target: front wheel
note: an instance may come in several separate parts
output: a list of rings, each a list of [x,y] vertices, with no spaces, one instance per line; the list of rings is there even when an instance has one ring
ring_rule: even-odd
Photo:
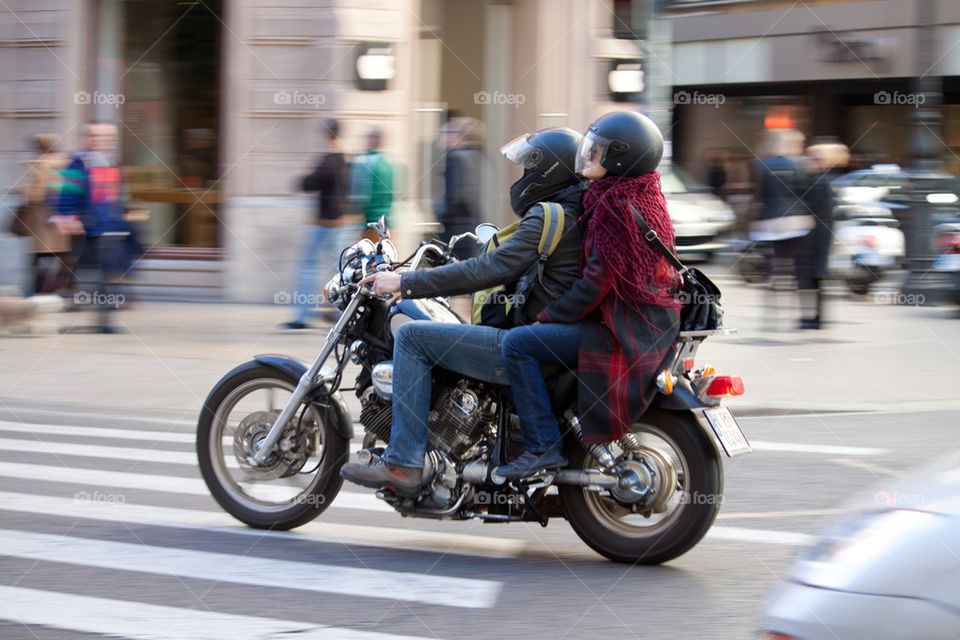
[[[254,528],[288,530],[310,521],[326,509],[338,493],[342,483],[339,470],[349,455],[349,441],[338,433],[333,422],[337,414],[314,403],[301,406],[283,432],[274,452],[259,466],[250,460],[275,419],[291,396],[298,381],[292,376],[274,368],[252,361],[239,366],[225,376],[211,392],[204,404],[199,421],[196,446],[201,474],[213,497],[232,516]]]
[[[629,504],[610,491],[573,485],[560,485],[560,496],[565,515],[578,536],[595,551],[613,561],[635,564],[656,565],[680,556],[699,542],[713,524],[722,502],[723,478],[717,450],[691,413],[650,409],[632,429],[631,447],[625,447],[628,463],[655,470],[656,500],[652,506],[649,499],[641,504]],[[577,443],[570,455],[570,468],[589,469],[598,467],[596,460]]]

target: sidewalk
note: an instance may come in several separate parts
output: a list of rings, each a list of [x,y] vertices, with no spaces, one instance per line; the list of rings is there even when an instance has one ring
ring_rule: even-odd
[[[733,279],[717,278],[724,293],[725,327],[739,329],[738,335],[710,339],[702,346],[697,363],[711,362],[719,372],[743,375],[747,393],[729,404],[739,413],[777,415],[787,411],[821,411],[922,410],[960,408],[955,372],[960,366],[960,320],[954,307],[921,308],[891,305],[892,297],[879,292],[872,302],[831,297],[827,312],[833,322],[821,332],[790,331],[762,333],[764,290],[737,284]],[[0,334],[0,399],[11,406],[74,407],[78,410],[160,414],[175,419],[194,419],[209,389],[231,368],[259,353],[284,353],[309,362],[322,345],[327,331],[278,335],[273,328],[289,316],[289,308],[270,305],[145,303],[116,314],[116,322],[128,331],[121,335],[71,333],[21,337]],[[61,328],[91,324],[93,314],[83,311],[55,316]],[[346,394],[356,417],[360,412],[352,393]]]

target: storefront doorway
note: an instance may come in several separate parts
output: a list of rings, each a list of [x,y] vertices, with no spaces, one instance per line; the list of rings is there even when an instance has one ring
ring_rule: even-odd
[[[217,214],[220,201],[220,105],[222,16],[223,0],[196,2],[160,2],[148,0],[111,0],[109,10],[114,13],[121,40],[114,45],[121,64],[115,84],[123,95],[120,158],[129,187],[131,200],[149,211],[149,218],[142,223],[143,244],[148,248],[150,258],[179,253],[216,255],[221,243],[221,230]]]

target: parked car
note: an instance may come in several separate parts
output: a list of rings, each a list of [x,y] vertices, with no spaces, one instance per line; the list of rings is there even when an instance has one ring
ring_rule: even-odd
[[[768,640],[831,640],[850,638],[932,640],[956,640],[960,631],[960,520],[960,452],[952,452],[933,465],[891,486],[879,487],[857,502],[852,512],[834,524],[813,545],[803,550],[789,577],[765,613],[764,625]]]
[[[919,188],[930,192],[927,198],[928,202],[933,208],[934,221],[943,221],[955,219],[960,215],[960,179],[950,173],[939,171],[929,171],[919,172],[909,169],[903,169],[897,165],[875,165],[871,169],[849,172],[833,180],[831,184],[840,204],[863,204],[880,203],[889,208],[893,215],[899,219],[911,208],[912,193]]]
[[[711,193],[707,187],[695,181],[682,169],[673,165],[665,164],[660,167],[662,175],[662,187],[676,233],[676,247],[679,254],[700,254],[710,257],[714,252],[724,248],[725,244],[719,241],[718,236],[732,226],[735,220],[734,210],[721,199]]]

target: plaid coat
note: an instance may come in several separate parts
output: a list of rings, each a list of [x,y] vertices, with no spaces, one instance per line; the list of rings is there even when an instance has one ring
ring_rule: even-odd
[[[612,281],[602,267],[596,254],[591,251],[581,277],[568,291],[540,312],[536,318],[541,322],[582,323],[578,353],[578,416],[582,427],[584,444],[589,445],[620,439],[648,406],[656,389],[652,383],[679,331],[679,309],[658,306],[645,306],[642,313],[632,310],[614,294]]]

